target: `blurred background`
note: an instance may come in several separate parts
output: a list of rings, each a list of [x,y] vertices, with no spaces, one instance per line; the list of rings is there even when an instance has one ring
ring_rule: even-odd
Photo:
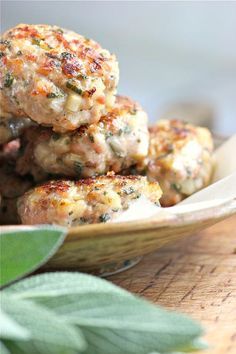
[[[19,23],[43,23],[54,24],[74,30],[101,43],[101,45],[117,55],[120,65],[120,77],[119,92],[131,96],[140,102],[149,114],[151,123],[164,117],[188,120],[211,127],[216,133],[228,135],[236,132],[236,2],[189,2],[109,1],[1,1],[1,32]]]

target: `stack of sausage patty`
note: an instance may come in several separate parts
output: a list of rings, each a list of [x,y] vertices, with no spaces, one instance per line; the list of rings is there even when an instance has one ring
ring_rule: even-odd
[[[147,115],[139,104],[127,97],[117,95],[117,88],[119,77],[118,63],[115,56],[111,54],[94,41],[68,30],[48,25],[29,25],[21,24],[4,33],[1,39],[0,63],[0,93],[1,109],[0,138],[1,150],[0,157],[1,223],[12,223],[21,222],[25,224],[53,223],[68,226],[111,221],[123,212],[140,197],[145,197],[159,207],[159,199],[162,206],[171,206],[208,184],[212,169],[212,139],[208,130],[175,120],[169,121],[161,121],[149,129]]]

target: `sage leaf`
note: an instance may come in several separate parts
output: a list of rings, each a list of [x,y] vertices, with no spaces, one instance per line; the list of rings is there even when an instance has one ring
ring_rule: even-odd
[[[66,229],[60,227],[48,226],[39,227],[30,229],[24,228],[26,229],[17,228],[13,230],[1,232],[0,237],[1,252],[0,253],[0,265],[1,269],[0,280],[0,286],[3,286],[19,278],[28,274],[43,265],[57,250],[64,240],[66,233]]]
[[[28,330],[21,326],[5,313],[1,307],[0,312],[0,334],[1,338],[17,339],[26,340],[30,337],[30,335]]]
[[[10,354],[9,350],[8,350],[4,344],[0,341],[0,353],[3,354]]]
[[[88,343],[88,348],[86,353],[108,353],[148,353],[155,350],[161,353],[174,350],[185,350],[192,351],[195,347],[194,340],[202,333],[200,328],[191,320],[181,315],[163,310],[152,305],[145,301],[134,296],[126,298],[117,294],[101,294],[90,291],[90,293],[78,296],[74,295],[70,296],[61,296],[54,299],[39,299],[39,302],[51,309],[71,323],[76,324],[81,328]]]
[[[88,294],[92,291],[98,293],[117,293],[124,296],[128,296],[132,297],[133,295],[127,291],[101,278],[82,273],[74,272],[50,272],[29,277],[13,284],[4,289],[3,292],[12,294],[23,299],[36,299],[41,297],[52,298],[58,297],[63,295],[82,294]]]
[[[62,320],[51,311],[30,301],[20,300],[9,295],[1,294],[1,304],[5,313],[21,326],[27,330],[30,335],[27,341],[18,339],[12,340],[5,340],[5,338],[1,338],[3,343],[9,351],[15,354],[21,353],[30,354],[36,353],[39,354],[75,354],[82,351],[86,348],[86,343],[80,330],[71,324]]]
[[[47,274],[31,277],[9,287],[4,292],[9,293],[18,298],[30,299],[49,309],[71,324],[76,325],[81,329],[88,344],[85,354],[145,354],[153,352],[166,353],[176,351],[191,351],[202,347],[197,340],[202,333],[201,327],[190,319],[184,316],[165,310],[135,296],[102,279],[83,274],[62,272],[54,274]]]

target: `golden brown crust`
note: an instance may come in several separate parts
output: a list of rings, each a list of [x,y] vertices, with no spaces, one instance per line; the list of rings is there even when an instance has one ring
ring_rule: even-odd
[[[97,43],[74,32],[54,26],[44,25],[32,25],[20,24],[3,34],[0,45],[1,55],[1,100],[2,110],[5,115],[10,114],[17,116],[28,116],[40,124],[52,126],[54,130],[60,132],[71,131],[82,125],[97,122],[103,112],[113,104],[119,76],[118,65],[115,57]]]
[[[142,196],[144,196],[154,203],[158,203],[161,193],[158,183],[148,183],[146,177],[136,176],[116,176],[111,173],[106,176],[102,176],[76,181],[65,180],[51,181],[33,189],[20,198],[18,204],[18,211],[23,224],[52,223],[68,226],[72,226],[89,223],[107,222],[115,218],[123,211],[129,208],[130,204]]]

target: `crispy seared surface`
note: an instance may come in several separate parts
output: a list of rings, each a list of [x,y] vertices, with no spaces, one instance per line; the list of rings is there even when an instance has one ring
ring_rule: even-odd
[[[113,171],[117,173],[123,169],[142,162],[148,154],[149,135],[147,125],[147,115],[137,103],[126,97],[118,96],[114,107],[109,113],[102,117],[98,123],[88,126],[84,126],[71,133],[61,134],[53,133],[51,129],[39,127],[28,130],[25,136],[25,148],[22,156],[19,160],[17,166],[19,173],[23,174],[27,173],[31,173],[36,166],[45,173],[50,173],[56,175],[61,175],[78,178],[104,174],[109,171]]]
[[[23,224],[39,224],[43,223],[56,224],[67,226],[74,226],[83,224],[105,222],[109,221],[116,217],[123,211],[129,208],[130,204],[142,196],[146,197],[154,203],[158,203],[161,195],[161,190],[157,182],[149,183],[145,177],[137,176],[119,176],[112,174],[107,175],[76,181],[65,180],[51,181],[44,184],[31,190],[19,199],[18,204],[18,211]]]
[[[105,110],[113,105],[119,77],[118,64],[115,57],[97,43],[76,33],[56,26],[20,24],[4,33],[1,39],[0,47],[1,53],[0,64],[1,80],[1,105],[4,116],[27,116],[39,123],[51,127],[58,132],[72,131],[82,125],[94,123],[98,121]]]

